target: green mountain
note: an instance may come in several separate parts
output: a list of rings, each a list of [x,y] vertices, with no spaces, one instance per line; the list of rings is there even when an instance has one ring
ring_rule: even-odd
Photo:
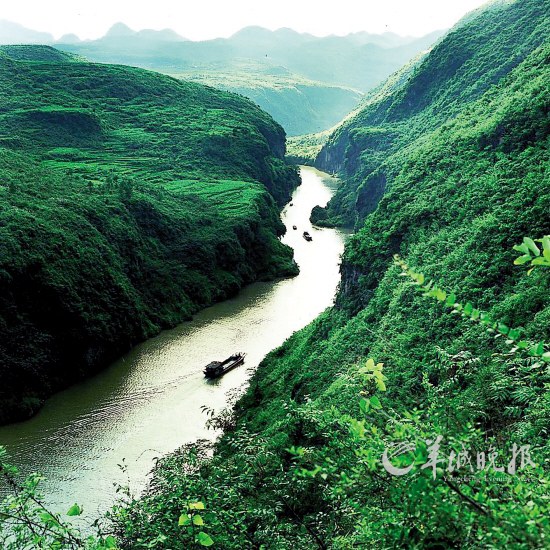
[[[139,69],[80,62],[72,56],[46,46],[0,47],[0,376],[0,422],[30,415],[47,395],[106,365],[138,341],[191,316],[198,309],[236,293],[245,283],[297,273],[290,250],[277,239],[284,231],[278,210],[298,183],[297,171],[284,165],[285,137],[283,129],[251,102],[235,95]]]
[[[549,415],[550,268],[550,242],[521,241],[550,235],[549,143],[550,139],[550,30],[547,0],[497,1],[474,13],[446,35],[427,57],[397,74],[368,99],[362,111],[336,131],[321,154],[321,165],[340,170],[345,179],[342,194],[329,211],[356,222],[359,229],[347,244],[341,267],[342,279],[335,305],[263,361],[233,413],[219,416],[219,424],[227,429],[211,460],[205,448],[184,449],[160,462],[147,495],[117,510],[115,524],[122,548],[145,547],[162,537],[164,547],[191,546],[197,524],[221,549],[362,548],[547,548],[549,537]],[[382,453],[387,453],[395,474],[381,466]],[[523,264],[535,258],[535,268],[529,276]],[[531,452],[520,465],[518,448]],[[393,260],[396,253],[411,267]]]
[[[18,45],[6,45],[0,47],[0,57],[4,59],[8,59],[12,61],[25,61],[47,63],[67,63],[83,61],[83,58],[75,54],[61,51],[46,45],[35,45],[31,47]]]
[[[426,133],[452,120],[495,85],[547,39],[548,11],[542,2],[530,2],[524,7],[515,2],[493,2],[481,12],[469,15],[435,47],[431,55],[418,59],[404,67],[382,85],[367,95],[360,110],[337,129],[317,157],[316,163],[321,169],[341,173],[345,180],[345,185],[324,211],[315,211],[314,218],[318,223],[327,224],[361,225],[366,215],[374,209],[386,186],[393,178],[390,166],[400,167],[392,158],[393,154],[423,139]]]
[[[155,70],[186,79],[194,80],[245,95],[269,112],[285,129],[290,136],[322,131],[332,127],[356,106],[363,92],[370,89],[419,52],[427,49],[442,33],[436,32],[421,38],[405,38],[388,33],[380,35],[358,33],[343,37],[332,36],[320,38],[286,29],[272,31],[258,27],[247,27],[229,38],[197,42],[187,41],[168,31],[135,31],[118,22],[102,39],[75,43],[58,43],[61,49],[79,54],[93,61],[109,63],[121,63]]]

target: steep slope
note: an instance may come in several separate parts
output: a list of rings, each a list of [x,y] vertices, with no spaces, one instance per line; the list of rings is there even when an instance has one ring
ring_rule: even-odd
[[[289,71],[283,67],[277,67],[264,63],[242,63],[238,65],[237,72],[223,72],[223,68],[200,72],[196,70],[173,74],[172,76],[186,80],[198,82],[243,95],[256,103],[283,126],[288,136],[294,136],[318,132],[331,127],[340,122],[344,116],[357,106],[363,94],[353,89],[311,81]]]
[[[100,368],[136,342],[191,316],[197,309],[231,295],[252,281],[297,273],[291,251],[277,239],[285,229],[279,220],[277,204],[283,205],[298,182],[297,171],[284,165],[285,137],[282,128],[248,100],[196,84],[186,83],[144,70],[77,62],[52,48],[8,47],[0,52],[0,266],[0,422],[30,414],[48,394]]]
[[[362,110],[336,130],[318,156],[316,163],[321,169],[339,173],[345,178],[345,185],[330,203],[325,211],[317,210],[313,219],[322,224],[361,225],[366,215],[373,210],[393,176],[388,167],[392,165],[391,155],[420,139],[425,132],[452,120],[525,59],[526,55],[547,40],[550,17],[546,4],[537,0],[522,2],[496,1],[482,11],[471,14],[436,45],[431,54],[395,75],[393,85],[383,87],[366,98]]]
[[[392,174],[382,198],[346,247],[337,304],[271,354],[259,367],[233,418],[222,415],[218,422],[229,429],[210,462],[202,450],[167,457],[159,464],[148,495],[119,511],[117,525],[124,549],[167,535],[167,547],[189,540],[177,521],[187,501],[200,500],[208,508],[206,530],[220,548],[463,548],[547,548],[550,531],[548,498],[550,409],[548,364],[532,356],[485,329],[478,307],[499,323],[495,334],[519,326],[522,340],[536,342],[550,341],[550,270],[537,269],[530,275],[512,262],[519,254],[511,249],[526,236],[550,235],[550,176],[548,172],[550,135],[550,42],[541,35],[527,47],[516,20],[530,21],[529,31],[544,31],[533,17],[548,5],[544,0],[499,4],[470,17],[425,60],[439,73],[472,50],[468,41],[458,48],[455,33],[476,38],[475,47],[487,53],[496,46],[491,28],[508,37],[506,48],[496,51],[492,61],[497,71],[512,64],[484,93],[475,90],[467,72],[452,82],[466,93],[452,104],[457,116],[438,125],[429,119],[415,127],[421,137],[397,147],[383,168]],[[454,315],[434,290],[436,299],[423,295],[391,260],[396,253],[443,288],[463,303],[469,316]],[[393,476],[381,466],[382,453],[403,442],[414,442],[415,457],[394,457],[394,466],[412,466],[409,473]],[[512,445],[530,445],[535,468],[517,472],[508,469]],[[413,114],[419,109],[440,114],[439,95],[425,101],[398,84]],[[421,468],[435,457],[427,450],[440,434],[443,439],[435,468]],[[482,470],[475,455],[495,450],[496,462]],[[367,363],[367,357],[384,363],[385,380]],[[385,108],[406,114],[404,104],[393,100]],[[541,342],[534,355],[550,350]],[[375,106],[370,116],[386,112]],[[372,134],[373,117],[364,132]],[[446,55],[454,43],[453,58]]]

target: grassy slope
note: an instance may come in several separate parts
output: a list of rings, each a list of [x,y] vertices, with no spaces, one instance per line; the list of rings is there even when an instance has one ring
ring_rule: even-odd
[[[179,549],[177,520],[185,498],[201,498],[212,512],[208,519],[208,530],[221,548],[354,548],[500,548],[544,548],[548,540],[548,504],[541,481],[499,486],[484,492],[483,487],[458,482],[463,490],[494,510],[495,518],[480,514],[440,483],[421,482],[422,477],[369,476],[363,457],[356,456],[357,444],[338,420],[340,412],[359,416],[357,366],[370,357],[385,362],[388,391],[383,404],[399,409],[430,408],[422,420],[426,426],[435,418],[446,419],[442,429],[447,439],[476,424],[483,438],[494,437],[505,445],[512,441],[528,442],[538,450],[537,461],[546,465],[543,477],[548,478],[548,372],[529,361],[498,354],[509,349],[476,325],[444,312],[442,306],[420,297],[392,264],[391,255],[397,252],[440,284],[510,325],[524,327],[526,336],[534,340],[550,340],[549,272],[526,273],[512,263],[517,254],[510,249],[525,235],[550,235],[550,180],[548,175],[550,44],[526,50],[520,42],[523,57],[509,73],[474,102],[467,92],[463,105],[456,99],[457,116],[436,128],[427,127],[422,138],[396,152],[389,166],[394,176],[381,201],[346,247],[337,305],[294,336],[262,363],[237,408],[237,422],[223,439],[212,462],[182,477],[180,472],[185,455],[168,457],[159,467],[150,495],[130,507],[121,517],[126,546],[134,548],[138,536],[149,542],[161,531]],[[350,472],[357,466],[361,484],[349,487],[351,501],[332,491],[331,484],[294,477],[287,449],[294,444],[306,447],[306,457],[322,449],[337,469],[331,483],[338,482],[340,468]],[[515,30],[514,18],[482,14],[463,27],[467,37],[487,26]],[[457,38],[452,36],[426,62],[443,67],[449,58],[438,58]],[[368,433],[364,445],[379,458],[376,436]],[[545,2],[522,2],[523,10],[532,10]],[[494,42],[479,40],[476,47],[494,47]]]
[[[316,210],[314,220],[326,225],[340,224],[360,227],[366,215],[375,208],[385,186],[394,177],[389,167],[396,164],[390,156],[412,144],[426,133],[455,117],[526,58],[527,54],[548,39],[549,18],[547,6],[537,0],[522,2],[495,2],[465,24],[459,25],[434,47],[432,54],[400,71],[382,87],[367,98],[363,109],[336,130],[318,156],[316,163],[321,169],[341,173],[346,183],[325,210]]]
[[[199,308],[231,295],[250,281],[297,273],[291,253],[277,238],[283,231],[276,204],[284,204],[298,180],[295,170],[284,166],[284,131],[270,117],[248,101],[237,96],[138,69],[67,61],[51,48],[20,47],[0,49],[0,268],[1,292],[0,301],[0,422],[29,414],[51,392],[99,368],[136,342],[188,317]],[[16,61],[35,57],[39,62]]]

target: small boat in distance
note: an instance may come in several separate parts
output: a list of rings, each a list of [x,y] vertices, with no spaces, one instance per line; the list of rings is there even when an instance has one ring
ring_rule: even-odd
[[[293,230],[297,230],[297,227],[298,226],[294,225],[292,226]]]
[[[293,205],[292,201],[289,205],[291,208]]]
[[[210,363],[205,367],[204,372],[205,377],[210,378],[216,378],[221,376],[230,370],[244,363],[244,359],[246,354],[242,353],[237,353],[232,355],[223,361],[214,361]]]
[[[312,241],[312,238],[310,234],[306,231],[303,234],[303,238],[307,241]]]

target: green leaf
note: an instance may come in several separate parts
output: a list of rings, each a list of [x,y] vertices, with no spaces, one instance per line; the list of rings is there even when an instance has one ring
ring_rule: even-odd
[[[549,262],[550,260],[550,236],[546,236],[540,241],[542,242],[544,259],[545,257]]]
[[[544,353],[544,344],[545,343],[541,342],[531,347],[533,348],[530,349],[530,354],[534,356],[542,356]]]
[[[201,516],[197,514],[193,516],[193,524],[197,526],[203,526],[204,524],[204,522]]]
[[[529,254],[529,249],[526,244],[522,244],[520,245],[515,245],[513,248],[514,251],[520,252],[523,254]]]
[[[197,542],[203,546],[204,546],[208,547],[213,545],[214,543],[213,539],[207,534],[201,531],[202,532],[199,532],[196,538]]]
[[[115,549],[117,546],[116,540],[114,536],[110,535],[104,540],[103,544],[105,548],[110,549]]]
[[[358,439],[364,439],[365,435],[365,425],[363,421],[358,421],[354,419],[352,419],[351,418],[349,427],[350,431],[351,434]]]
[[[370,401],[364,398],[361,398],[359,402],[360,409],[364,414],[368,413],[368,412],[370,408]]]
[[[38,515],[42,521],[43,522],[47,524],[50,523],[57,523],[57,521],[53,515],[48,512],[42,512]]]
[[[470,316],[473,310],[473,306],[469,301],[465,306],[463,310],[463,313],[468,316]]]
[[[187,515],[189,514],[181,514],[178,521],[178,525],[181,526],[186,526],[191,524],[191,518]]]
[[[524,243],[535,256],[540,256],[540,250],[532,239],[528,237],[524,237],[523,241]]]
[[[443,290],[438,288],[436,291],[436,299],[439,301],[445,301],[447,296],[446,292]]]
[[[448,306],[452,306],[455,304],[456,300],[456,295],[453,293],[452,293],[447,297],[446,304]]]
[[[204,504],[202,502],[198,501],[197,502],[189,503],[188,505],[188,509],[191,510],[204,510],[205,508]]]
[[[82,509],[75,503],[67,512],[67,516],[80,516],[82,513]]]
[[[510,329],[508,326],[503,323],[499,323],[497,329],[502,335],[507,335],[510,330]]]
[[[376,378],[376,384],[379,390],[382,391],[386,391],[386,386],[384,382],[381,378]]]
[[[381,409],[382,407],[382,405],[378,397],[376,396],[372,396],[370,399],[370,405],[375,409]]]
[[[513,265],[523,265],[530,261],[531,260],[531,256],[528,254],[526,254],[515,259],[513,263],[515,264]]]

